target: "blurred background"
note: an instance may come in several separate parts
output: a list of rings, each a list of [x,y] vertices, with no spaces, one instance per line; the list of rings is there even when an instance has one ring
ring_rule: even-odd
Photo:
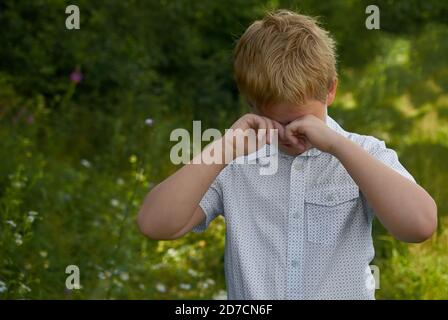
[[[141,200],[150,189],[177,169],[169,160],[170,148],[176,143],[169,140],[170,132],[177,127],[191,128],[193,120],[202,120],[202,128],[225,128],[248,109],[238,94],[232,75],[232,50],[237,39],[253,20],[261,18],[267,9],[286,8],[318,17],[337,40],[339,57],[339,90],[337,100],[329,109],[329,114],[348,130],[379,137],[398,152],[401,161],[417,180],[437,201],[439,212],[439,230],[433,238],[422,244],[403,244],[393,239],[377,223],[374,227],[376,255],[374,262],[381,270],[380,289],[375,292],[378,299],[448,299],[448,207],[447,202],[448,188],[448,2],[435,0],[325,1],[226,0],[74,1],[52,0],[21,1],[1,0],[0,8],[0,298],[7,299],[219,299],[225,297],[223,258],[225,226],[221,218],[215,220],[204,234],[190,234],[176,241],[157,241],[145,239],[137,230],[135,219]],[[73,264],[80,268],[82,289],[69,291],[65,287],[66,267]],[[80,30],[67,30],[65,8],[74,3],[80,8]],[[380,30],[367,30],[365,8],[374,3],[380,8]]]

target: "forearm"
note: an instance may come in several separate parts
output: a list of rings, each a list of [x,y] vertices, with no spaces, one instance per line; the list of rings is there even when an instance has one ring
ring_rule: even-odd
[[[198,206],[203,196],[220,172],[225,166],[225,164],[207,164],[197,161],[203,154],[199,154],[190,163],[185,165],[172,175],[155,187],[146,197],[138,215],[138,223],[141,231],[145,234],[152,238],[169,238],[176,233],[189,222]],[[210,144],[203,152],[207,151],[211,146]]]
[[[337,141],[331,153],[339,159],[358,186],[374,210],[377,217],[384,226],[398,239],[410,242],[419,242],[429,237],[433,232],[437,223],[437,210],[435,202],[423,188],[399,174],[368,153],[361,147],[350,140],[340,136]]]

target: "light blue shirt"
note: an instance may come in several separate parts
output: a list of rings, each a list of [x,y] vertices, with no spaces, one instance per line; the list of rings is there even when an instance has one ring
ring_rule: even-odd
[[[225,256],[225,273],[228,299],[374,299],[374,290],[369,265],[374,256],[371,230],[374,213],[357,185],[337,158],[332,155],[313,148],[297,156],[292,156],[270,150],[269,146],[264,146],[265,151],[248,155],[246,164],[231,163],[223,169],[199,203],[207,217],[200,224],[193,228],[193,232],[202,232],[219,214],[224,217],[226,225]],[[415,182],[413,178],[399,162],[396,152],[386,147],[384,142],[373,137],[348,132],[342,129],[339,124],[327,115],[326,122],[329,127],[358,144],[372,155],[407,178]],[[278,158],[278,169],[274,175],[260,175],[260,166],[266,166],[274,156]]]

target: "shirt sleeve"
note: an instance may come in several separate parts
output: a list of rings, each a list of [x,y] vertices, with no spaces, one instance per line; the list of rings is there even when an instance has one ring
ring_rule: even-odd
[[[384,141],[377,140],[373,148],[369,148],[368,152],[373,156],[401,175],[413,182],[416,183],[414,178],[405,168],[400,162],[397,154],[393,149],[387,148]],[[369,218],[372,219],[375,215],[374,209],[370,205],[367,201],[362,192],[361,193],[363,205],[366,211]]]
[[[209,188],[203,197],[199,204],[205,214],[205,219],[203,219],[201,223],[192,228],[192,231],[196,233],[201,233],[206,230],[211,221],[212,221],[217,217],[223,212],[222,195],[222,190],[220,184],[216,178],[215,180]]]

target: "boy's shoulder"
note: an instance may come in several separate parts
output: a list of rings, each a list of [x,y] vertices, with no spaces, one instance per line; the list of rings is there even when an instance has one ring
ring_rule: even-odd
[[[375,152],[377,150],[386,148],[385,141],[379,139],[373,136],[369,135],[365,135],[345,130],[339,123],[329,116],[327,116],[326,122],[328,126],[345,137],[349,139],[359,145],[369,153]]]

